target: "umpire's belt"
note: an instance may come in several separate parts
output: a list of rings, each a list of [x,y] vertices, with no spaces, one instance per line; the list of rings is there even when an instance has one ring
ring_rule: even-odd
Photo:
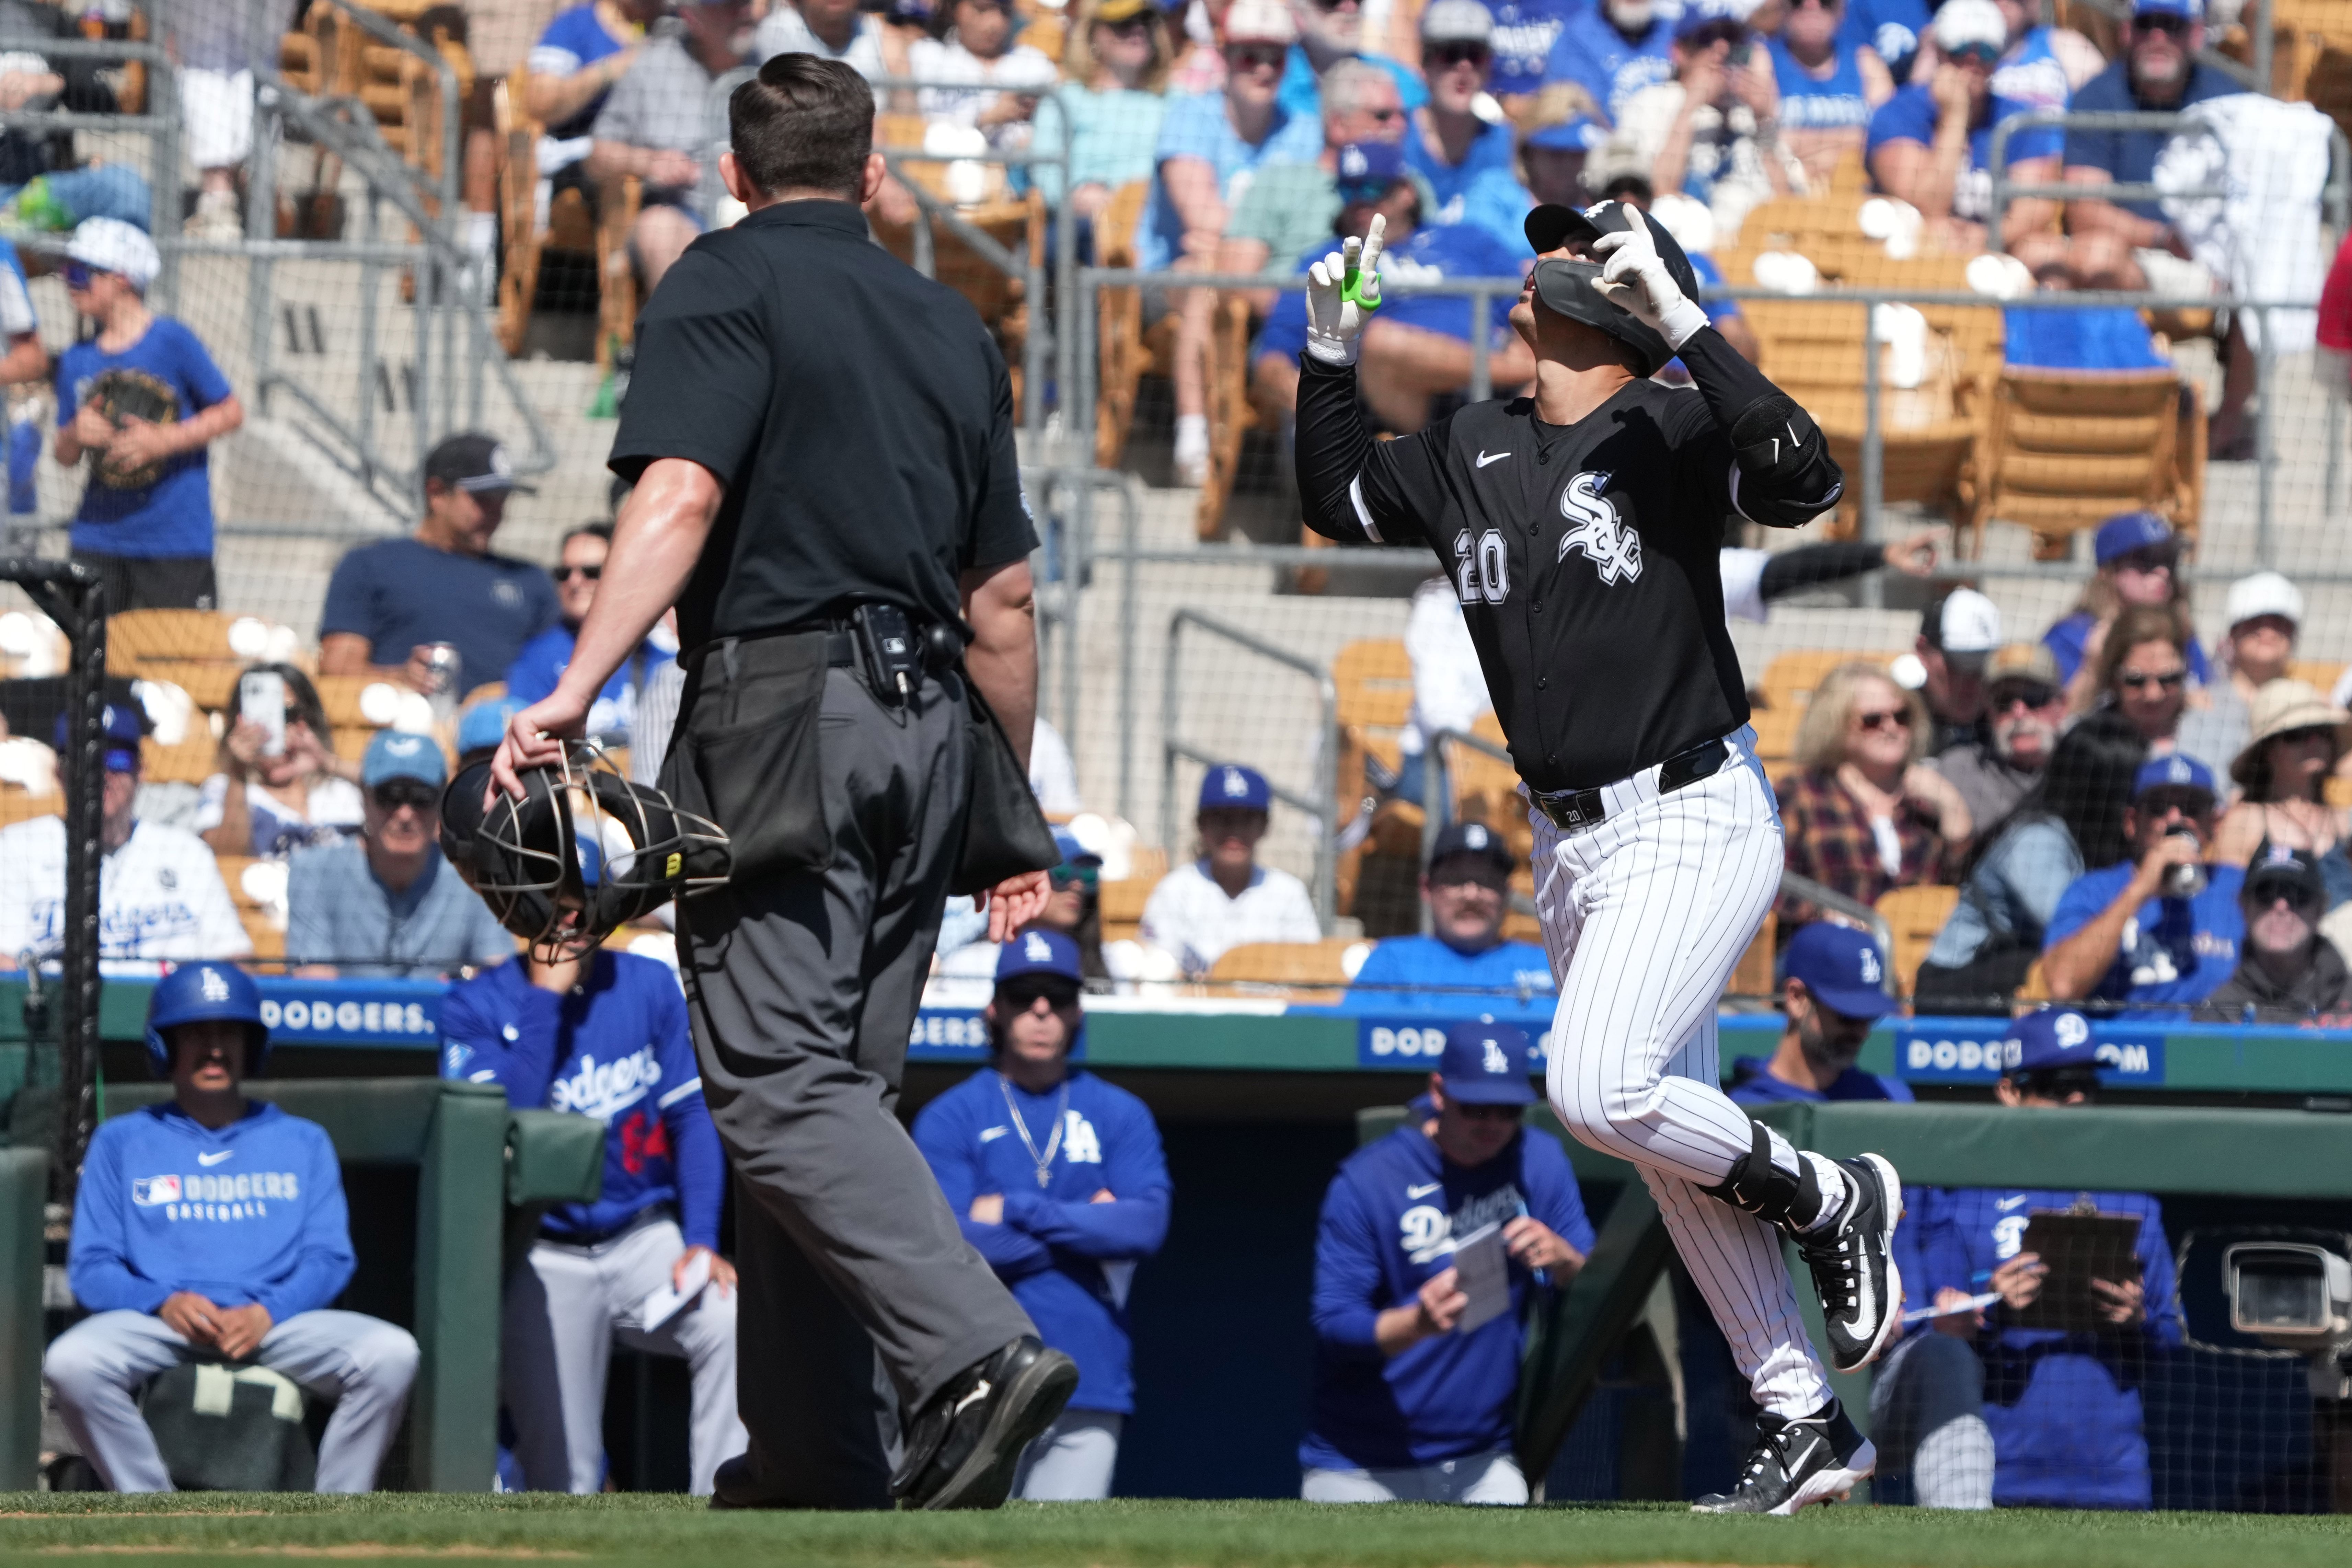
[[[1563,833],[1573,835],[1601,824],[1609,815],[1605,795],[1610,786],[1549,792],[1528,791],[1531,803]],[[1655,767],[1655,791],[1660,796],[1717,773],[1730,758],[1728,742],[1719,738],[1706,741],[1666,759]]]

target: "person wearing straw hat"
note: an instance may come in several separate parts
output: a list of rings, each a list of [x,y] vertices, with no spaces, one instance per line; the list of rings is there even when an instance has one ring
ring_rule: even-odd
[[[2309,683],[2276,679],[2256,691],[2251,711],[2252,736],[2230,765],[2231,775],[2244,793],[2223,818],[2216,834],[2215,860],[2245,866],[2266,845],[2284,846],[2308,853],[2319,867],[2331,909],[2352,899],[2352,859],[2347,854],[2347,813],[2325,800],[2325,786],[2335,764],[2352,742],[2352,716],[2327,701]]]

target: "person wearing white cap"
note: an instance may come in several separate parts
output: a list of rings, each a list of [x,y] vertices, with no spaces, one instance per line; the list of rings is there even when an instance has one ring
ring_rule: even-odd
[[[1933,721],[1927,749],[1929,757],[1979,739],[1984,710],[1986,661],[2002,641],[2000,616],[1990,599],[1973,588],[1958,586],[1931,600],[1924,611],[1915,652],[1923,679],[1919,688]]]
[[[69,469],[90,458],[88,480],[70,531],[72,556],[100,572],[107,588],[107,608],[215,608],[213,514],[206,447],[243,425],[242,404],[196,334],[180,321],[151,312],[142,297],[162,265],[155,245],[143,231],[117,218],[87,219],[75,229],[61,272],[71,304],[98,327],[95,337],[65,349],[57,364],[55,460]]]
[[[2252,730],[2251,711],[2257,692],[2267,684],[2290,675],[2305,609],[2302,593],[2290,580],[2276,572],[2259,572],[2231,584],[2226,601],[2226,631],[2214,648],[2213,660],[2221,668],[2211,672],[2204,686],[2205,704],[2185,711],[2178,734],[2181,748],[2195,756],[2218,760],[2231,758],[2245,745]],[[2342,708],[2352,679],[2339,683],[2330,700]]]
[[[2009,25],[1994,0],[1947,0],[1930,26],[1941,59],[1928,83],[1903,87],[1873,114],[1865,142],[1865,160],[1876,188],[1919,209],[1931,235],[1946,249],[1966,254],[1984,248],[1984,221],[1990,209],[1990,154],[1995,124],[2031,107],[1999,97],[1992,89],[1992,75],[2009,43]],[[2053,126],[2013,132],[2006,150],[2009,179],[2022,184],[2053,184],[2059,179],[2063,133]],[[2002,216],[2005,239],[2054,229],[2059,209],[2054,203],[2021,200],[2011,203]]]
[[[1477,101],[1486,93],[1494,66],[1495,17],[1482,0],[1432,0],[1420,20],[1422,65],[1429,81],[1430,101],[1413,113],[1403,142],[1407,163],[1428,181],[1439,205],[1429,219],[1442,224],[1465,221],[1471,185],[1484,175],[1496,174],[1516,185],[1512,169],[1513,133],[1509,124],[1486,121],[1476,112]],[[1529,204],[1523,191],[1512,217],[1515,225]]]

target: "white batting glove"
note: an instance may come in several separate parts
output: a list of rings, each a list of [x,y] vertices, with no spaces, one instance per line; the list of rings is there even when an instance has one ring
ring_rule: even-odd
[[[1378,268],[1384,242],[1385,216],[1378,214],[1372,218],[1366,239],[1347,238],[1341,253],[1329,254],[1308,268],[1306,300],[1308,324],[1305,352],[1328,364],[1351,366],[1357,363],[1360,331],[1382,302]]]
[[[1596,290],[1658,331],[1677,352],[1708,320],[1703,309],[1682,292],[1657,250],[1643,213],[1628,208],[1629,230],[1606,234],[1593,243],[1592,249],[1606,258],[1601,278],[1593,286]]]

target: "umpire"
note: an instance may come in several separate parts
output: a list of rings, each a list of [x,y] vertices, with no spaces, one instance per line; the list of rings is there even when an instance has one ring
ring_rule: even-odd
[[[774,58],[733,93],[722,178],[750,215],[691,245],[647,302],[611,468],[635,487],[620,516],[599,595],[554,694],[514,716],[493,771],[497,786],[520,796],[516,769],[554,761],[557,738],[579,735],[597,692],[675,601],[688,677],[662,783],[680,805],[718,820],[735,845],[731,883],[680,907],[685,979],[706,1099],[739,1181],[740,1407],[751,1447],[718,1476],[716,1506],[991,1508],[1003,1501],[1024,1447],[1054,1420],[1077,1383],[1071,1360],[1039,1344],[1032,1321],[962,1236],[923,1159],[892,1114],[918,1000],[952,880],[971,869],[965,839],[974,787],[1026,767],[1037,680],[1029,555],[1036,542],[1018,484],[1009,379],[999,353],[967,303],[870,244],[861,208],[883,182],[870,89],[850,67],[797,52]],[[986,882],[998,941],[1043,909],[1043,870]],[[974,691],[998,717],[1012,748],[975,723]]]

